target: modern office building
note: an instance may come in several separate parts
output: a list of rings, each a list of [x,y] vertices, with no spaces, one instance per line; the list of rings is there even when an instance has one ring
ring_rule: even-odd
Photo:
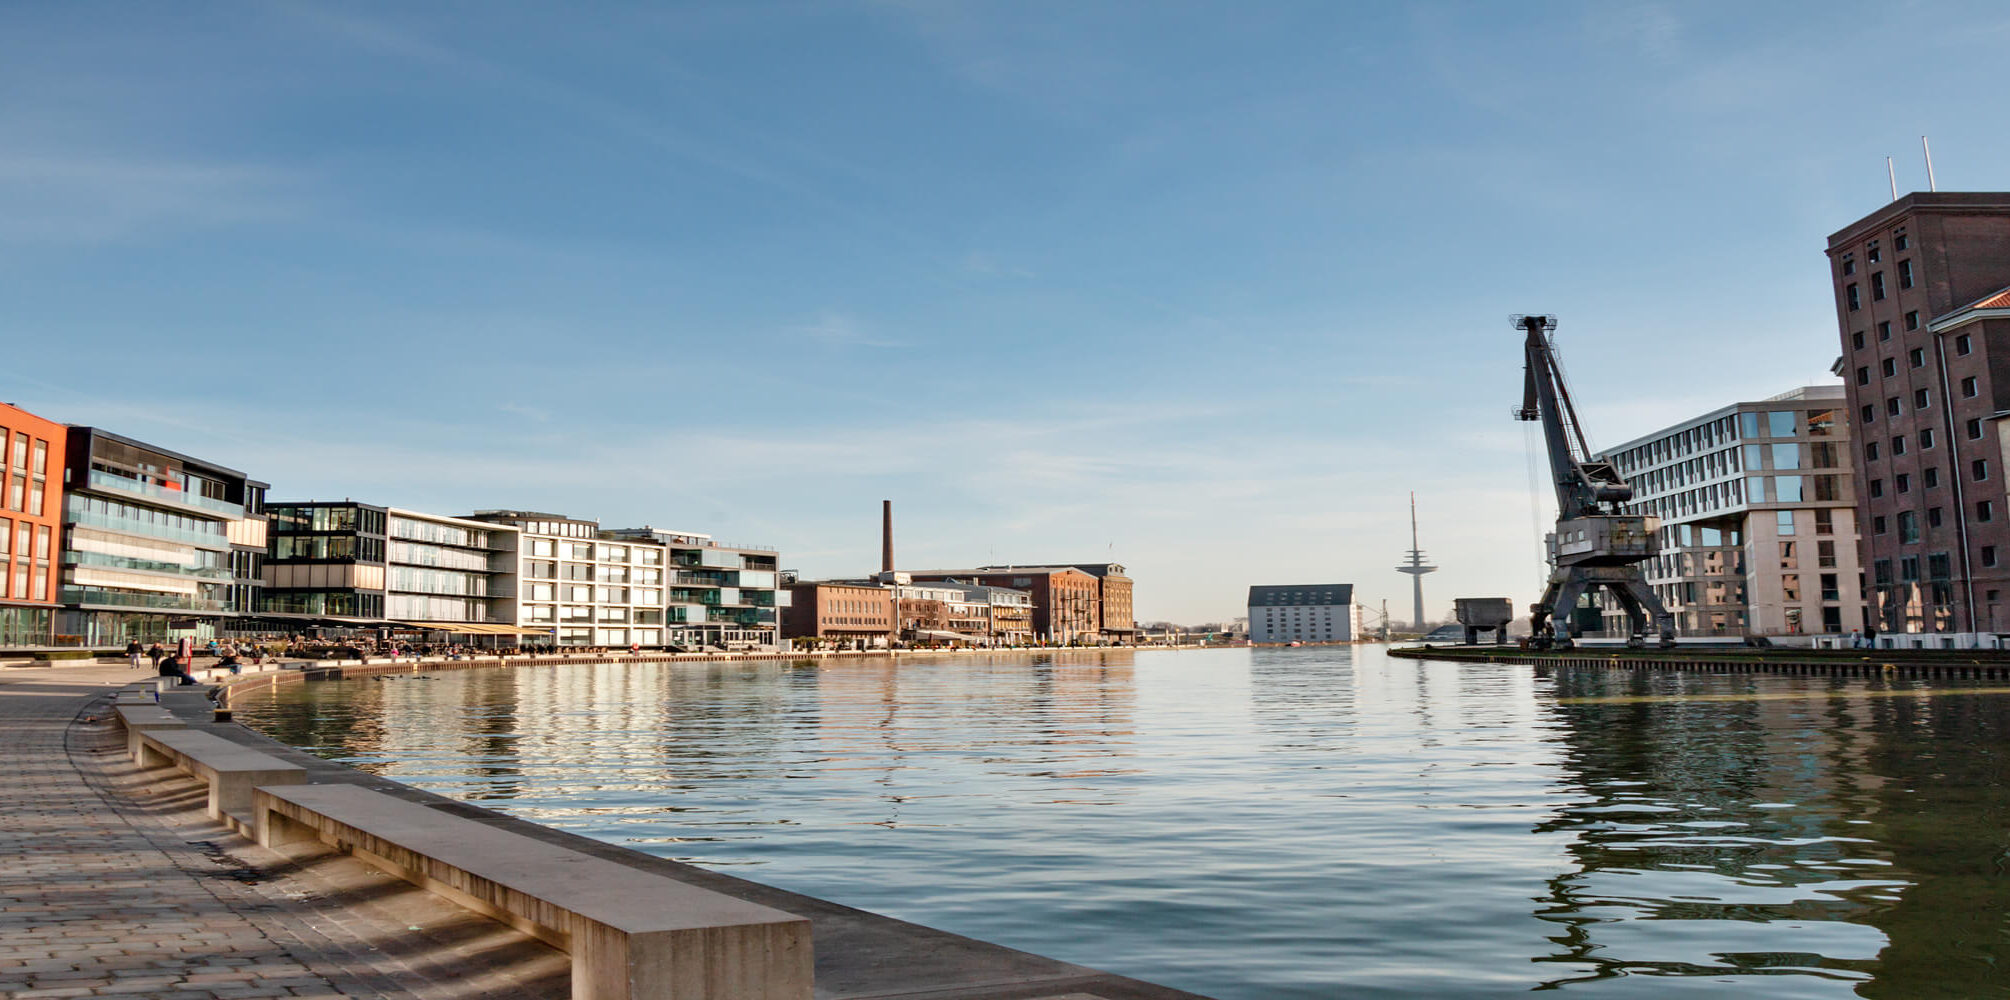
[[[512,526],[343,500],[272,503],[268,508],[273,528],[264,569],[263,611],[268,616],[311,624],[401,627],[452,636],[514,636],[521,630],[515,621],[518,530]],[[548,634],[548,629],[530,628],[531,634]]]
[[[598,523],[550,513],[487,509],[468,516],[473,520],[516,527],[515,621],[555,629],[557,645],[623,647],[634,644],[657,649],[665,644],[666,574],[670,572],[669,546],[654,541],[613,537],[602,531]]]
[[[1327,584],[1323,585],[1251,585],[1248,597],[1249,641],[1257,644],[1299,642],[1347,642],[1352,640],[1352,584]]]
[[[62,641],[114,646],[135,638],[148,643],[181,635],[210,636],[257,609],[260,563],[267,541],[266,520],[262,510],[266,485],[236,471],[92,427],[69,427],[65,446],[58,635]]]
[[[1107,641],[1102,630],[1103,616],[1100,603],[1101,583],[1098,577],[1073,566],[1037,566],[1029,567],[991,567],[954,570],[924,570],[906,574],[916,583],[953,581],[1027,591],[1031,598],[1033,639],[1056,644],[1099,644]]]
[[[602,530],[601,538],[662,545],[667,552],[664,636],[665,645],[738,649],[775,647],[780,641],[780,613],[788,604],[790,592],[778,587],[779,555],[772,547],[725,545],[704,534],[660,530],[646,527]]]
[[[1844,377],[1855,426],[1855,480],[1874,625],[1883,633],[1938,633],[1940,645],[1968,645],[1984,634],[2010,632],[2010,520],[2006,518],[2004,418],[2010,414],[2010,378],[1995,361],[2010,365],[2010,193],[1911,193],[1831,234],[1828,247],[1842,350],[1836,369]]]
[[[61,537],[62,473],[67,437],[67,427],[6,404],[0,404],[0,647],[44,646],[53,643],[58,591],[57,556]]]
[[[1863,626],[1850,422],[1842,386],[1805,386],[1766,400],[1734,403],[1603,451],[1636,490],[1625,511],[1660,518],[1663,553],[1643,565],[1644,574],[1685,635],[1789,635],[1843,632]],[[1606,632],[1623,635],[1628,626],[1623,610],[1602,594]]]

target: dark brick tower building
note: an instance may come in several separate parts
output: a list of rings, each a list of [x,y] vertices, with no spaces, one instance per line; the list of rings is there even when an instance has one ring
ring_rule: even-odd
[[[2010,416],[2010,193],[1912,193],[1843,228],[1827,241],[1843,350],[1838,370],[1847,385],[1855,429],[1858,514],[1870,625],[1885,633],[2010,632],[2010,511],[2006,511],[2003,417]]]

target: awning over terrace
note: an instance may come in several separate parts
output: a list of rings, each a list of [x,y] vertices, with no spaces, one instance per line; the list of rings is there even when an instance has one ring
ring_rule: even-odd
[[[553,633],[555,627],[525,626],[510,624],[451,622],[426,622],[402,621],[395,623],[401,626],[432,631],[441,631],[459,634],[484,635],[547,635]]]

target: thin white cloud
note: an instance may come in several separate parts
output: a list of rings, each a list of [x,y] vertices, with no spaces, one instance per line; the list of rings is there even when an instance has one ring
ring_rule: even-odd
[[[155,237],[167,230],[275,222],[297,217],[307,211],[306,179],[300,173],[261,165],[172,159],[136,154],[60,151],[16,151],[0,153],[0,235],[0,241],[27,244],[105,244]]]
[[[790,332],[828,346],[841,347],[894,348],[905,346],[902,342],[873,332],[852,317],[827,311],[811,322],[789,328]]]

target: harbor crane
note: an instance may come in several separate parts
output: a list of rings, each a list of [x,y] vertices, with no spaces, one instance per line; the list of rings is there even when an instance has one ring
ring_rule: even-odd
[[[1558,508],[1556,529],[1546,540],[1551,572],[1542,598],[1530,609],[1533,641],[1545,647],[1570,648],[1581,631],[1573,614],[1583,596],[1603,589],[1610,592],[1629,618],[1628,647],[1644,647],[1650,613],[1662,648],[1676,645],[1673,617],[1644,580],[1639,564],[1659,554],[1660,519],[1652,516],[1621,513],[1622,505],[1633,497],[1633,490],[1611,462],[1593,458],[1559,368],[1550,334],[1557,326],[1555,315],[1512,316],[1513,326],[1526,332],[1524,400],[1513,416],[1520,421],[1541,421]]]

